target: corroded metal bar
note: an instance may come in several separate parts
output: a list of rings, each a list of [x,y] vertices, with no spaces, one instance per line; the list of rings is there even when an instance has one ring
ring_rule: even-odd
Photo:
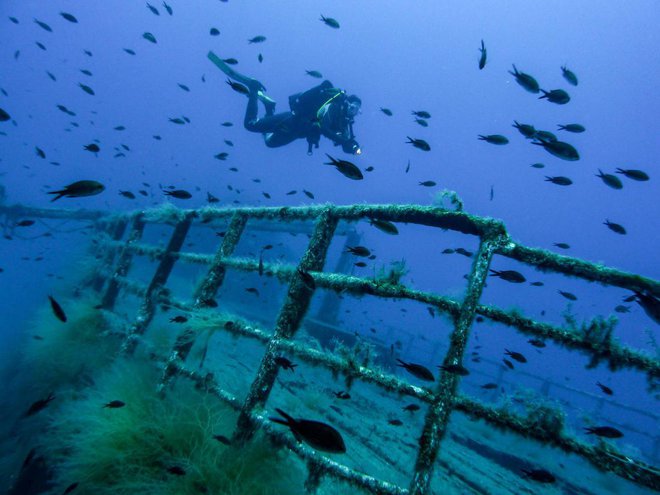
[[[134,218],[130,233],[123,249],[121,253],[114,273],[110,279],[101,303],[103,308],[107,310],[112,310],[114,306],[119,290],[118,278],[125,278],[130,268],[133,257],[132,245],[140,240],[144,232],[145,224],[143,217],[138,215]]]
[[[239,242],[249,217],[240,213],[233,214],[233,216],[222,241],[216,253],[209,271],[206,276],[195,291],[194,296],[195,305],[199,306],[201,302],[208,300],[214,297],[224,280],[226,270],[222,260],[232,255]]]
[[[214,298],[219,288],[223,283],[226,271],[225,266],[220,260],[231,255],[237,246],[248,220],[247,216],[238,213],[233,216],[223,239],[216,253],[210,268],[206,276],[195,291],[193,298],[194,299],[193,308],[199,308],[204,306],[206,302]],[[174,363],[184,362],[193,346],[196,336],[191,329],[185,328],[177,337],[164,368],[158,389],[161,394],[175,377],[175,370]]]
[[[430,491],[431,479],[435,462],[440,448],[440,444],[445,434],[458,387],[459,375],[444,370],[441,374],[436,394],[428,409],[422,434],[419,441],[419,450],[415,465],[415,470],[410,485],[409,491],[411,495],[427,495]],[[455,320],[454,330],[451,335],[450,345],[443,366],[457,366],[461,365],[475,311],[483,290],[488,274],[488,269],[497,244],[499,239],[487,238],[481,240],[471,271],[465,297],[459,314]]]
[[[12,217],[33,217],[59,219],[84,220],[96,220],[108,216],[108,212],[96,210],[72,209],[65,209],[43,208],[31,207],[17,204],[5,206],[0,204],[0,213]]]
[[[186,215],[176,226],[172,234],[165,253],[160,262],[148,287],[139,310],[135,321],[128,330],[124,343],[122,345],[122,352],[130,355],[134,351],[137,344],[137,338],[145,332],[154,315],[156,306],[157,299],[169,276],[176,260],[175,256],[169,254],[174,253],[180,249],[184,242],[194,217],[196,213],[192,212]]]
[[[550,251],[528,247],[509,241],[498,248],[497,253],[502,255],[536,267],[543,271],[551,271],[581,278],[586,280],[633,290],[642,291],[646,290],[660,298],[660,282],[643,276],[622,271],[599,264],[567,256],[557,254]]]
[[[99,265],[100,270],[99,271],[93,279],[91,283],[92,289],[96,292],[101,290],[105,282],[105,278],[100,276],[100,271],[107,267],[111,266],[118,249],[107,246],[105,255]],[[104,230],[113,241],[119,241],[123,236],[128,224],[128,219],[121,217],[110,220],[109,225]]]
[[[251,420],[251,416],[254,410],[263,408],[270,394],[278,372],[278,367],[274,360],[277,355],[279,341],[289,341],[298,329],[303,318],[309,306],[314,291],[305,285],[300,275],[296,274],[292,279],[289,287],[287,296],[278,316],[273,337],[268,344],[255,379],[252,383],[241,412],[238,423],[237,438],[242,440],[250,437],[254,431],[254,425]],[[324,266],[327,253],[339,220],[331,213],[332,208],[328,207],[324,213],[320,214],[307,249],[302,258],[299,266],[302,271],[322,271]]]
[[[584,458],[600,470],[613,472],[622,477],[637,484],[641,484],[655,490],[660,490],[660,471],[640,461],[629,458],[617,451],[614,447],[600,443],[596,445],[588,445],[570,436],[564,434],[550,432],[525,417],[517,415],[504,409],[494,409],[472,399],[464,397],[457,397],[455,404],[455,409],[464,412],[472,417],[484,420],[494,427],[503,428],[521,435],[557,447],[570,454],[576,454]]]

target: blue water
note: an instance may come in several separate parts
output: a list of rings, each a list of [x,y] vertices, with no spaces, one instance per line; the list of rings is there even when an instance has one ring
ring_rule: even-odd
[[[431,204],[437,190],[455,190],[469,213],[503,219],[511,236],[522,244],[549,249],[656,279],[660,278],[660,217],[658,213],[660,136],[659,5],[652,1],[617,3],[559,1],[541,5],[524,2],[307,2],[174,1],[172,16],[158,3],[158,17],[141,2],[6,1],[0,6],[0,106],[12,119],[0,124],[0,182],[6,190],[8,203],[50,207],[49,192],[81,179],[95,179],[107,187],[99,196],[59,200],[57,207],[121,210],[144,208],[168,201],[186,208],[206,205],[207,191],[221,199],[220,206],[379,203]],[[336,86],[363,99],[353,128],[363,154],[348,156],[325,138],[310,157],[304,139],[276,149],[266,148],[260,135],[242,129],[246,98],[229,89],[225,77],[206,57],[208,51],[238,59],[235,69],[261,81],[281,112],[287,110],[287,97],[320,83],[304,71],[318,70]],[[13,354],[30,313],[71,274],[70,255],[80,252],[88,238],[60,223],[57,236],[31,240],[40,225],[12,231],[13,240],[0,240],[1,293],[5,354]],[[630,305],[630,313],[620,314],[616,336],[622,343],[656,354],[648,334],[658,329],[636,303],[621,303],[630,293],[538,273],[507,260],[495,258],[493,268],[521,270],[529,280],[545,280],[544,288],[520,287],[491,278],[483,301],[523,309],[527,314],[560,324],[567,303],[556,290],[574,291],[580,298],[570,309],[582,318],[611,314],[618,303]],[[523,350],[532,358],[524,370],[597,395],[596,380],[614,388],[617,401],[640,410],[657,411],[657,402],[639,373],[612,374],[603,366],[586,373],[586,358],[556,348],[539,355],[510,330],[479,333],[485,354],[498,361],[505,346]],[[466,259],[438,255],[442,249],[472,243],[414,228],[395,239],[365,230],[364,242],[377,254],[381,263],[405,258],[410,272],[403,281],[450,295],[461,295]],[[552,132],[578,149],[580,161],[563,161],[534,146],[512,127],[514,119]],[[523,90],[510,73],[513,65],[536,78],[543,89],[566,89],[572,98],[568,105],[555,105]],[[645,170],[652,180],[640,183],[621,176],[622,190],[610,189],[594,174],[613,173],[616,168]],[[373,166],[362,181],[351,181],[326,164],[326,154],[352,161],[363,170]],[[379,314],[429,336],[434,324],[424,313],[402,317],[397,309]],[[356,310],[344,317],[344,323],[365,331],[374,323],[356,320],[360,303],[346,303]],[[477,140],[479,134],[504,134],[511,142],[500,147]],[[192,200],[167,199],[160,186],[191,191]],[[406,144],[406,136],[427,140],[432,150],[426,153]],[[580,135],[557,130],[557,124],[581,123],[587,130]],[[413,122],[412,110],[430,111],[427,129]],[[561,76],[563,64],[575,72],[580,83],[574,88]],[[545,176],[568,176],[574,183],[566,188],[543,180]],[[485,69],[477,68],[481,39],[489,52]],[[337,19],[342,27],[336,30],[321,23],[319,13]],[[623,225],[628,234],[619,235],[602,224],[607,220]],[[652,437],[630,440],[650,453]],[[82,148],[95,141],[102,150],[96,155]],[[58,13],[71,12],[79,22],[71,24]],[[184,116],[191,121],[182,126],[167,120]],[[423,362],[429,357],[413,353],[404,358]],[[262,43],[247,43],[256,34],[268,38]],[[68,116],[56,107],[63,104],[77,115]],[[94,97],[82,91],[80,82],[94,89]],[[156,44],[143,39],[144,32],[154,33]],[[561,241],[570,245],[568,252],[552,245]],[[120,196],[119,191],[133,191],[135,200]],[[226,162],[213,158],[220,152],[229,152]],[[50,25],[52,33],[39,26],[35,19]],[[392,118],[381,112],[380,107],[392,109]],[[45,160],[36,155],[35,147],[45,151]],[[314,193],[314,201],[303,194],[303,189]],[[644,426],[657,432],[657,421]],[[434,188],[418,185],[432,179]]]

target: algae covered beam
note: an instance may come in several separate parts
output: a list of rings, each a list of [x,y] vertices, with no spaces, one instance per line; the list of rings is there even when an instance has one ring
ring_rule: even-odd
[[[642,292],[647,291],[660,298],[660,282],[652,279],[572,257],[561,255],[545,250],[527,247],[513,242],[508,242],[498,249],[498,254],[532,265],[543,271],[551,271],[581,278],[590,281]]]
[[[150,283],[137,315],[136,320],[129,329],[122,347],[122,351],[127,354],[132,354],[137,344],[136,337],[143,334],[154,316],[156,304],[156,299],[159,295],[167,280],[177,258],[170,253],[176,253],[180,249],[184,242],[195,214],[193,211],[185,215],[184,219],[177,223],[169,242],[165,253],[158,266]]]
[[[425,495],[429,493],[432,474],[442,440],[445,434],[457,392],[459,379],[458,375],[447,371],[443,371],[433,399],[427,413],[423,430],[419,442],[419,449],[415,465],[415,470],[410,485],[409,491],[411,495]],[[498,243],[503,236],[482,238],[472,266],[465,297],[458,315],[454,320],[454,329],[451,335],[450,345],[443,364],[445,367],[454,366],[461,366],[471,326],[475,315],[475,311],[483,290],[492,258]]]
[[[243,439],[250,438],[254,430],[254,425],[251,420],[251,415],[256,408],[260,409],[264,407],[274,384],[278,371],[278,366],[275,361],[280,341],[289,341],[298,329],[311,301],[314,289],[308,287],[299,272],[290,282],[287,296],[278,316],[273,337],[268,344],[255,379],[252,383],[240,415],[238,425],[237,437]],[[318,218],[314,232],[299,265],[299,270],[303,272],[323,270],[327,252],[335,232],[339,220],[332,213],[332,208],[328,207]]]
[[[102,300],[102,307],[107,310],[112,310],[114,306],[119,290],[118,278],[125,278],[130,268],[133,257],[132,245],[140,240],[143,234],[144,230],[146,224],[142,215],[138,215],[134,217],[130,233],[123,249],[121,253],[114,273],[110,279],[108,286]]]
[[[124,217],[120,217],[112,219],[108,222],[97,222],[99,230],[102,229],[101,232],[107,232],[109,236],[112,240],[117,241],[123,237],[128,223],[128,219]],[[117,251],[117,248],[110,246],[105,246],[106,253],[99,265],[100,269],[102,269],[111,266]],[[97,292],[101,290],[106,279],[97,273],[91,283],[93,290]]]

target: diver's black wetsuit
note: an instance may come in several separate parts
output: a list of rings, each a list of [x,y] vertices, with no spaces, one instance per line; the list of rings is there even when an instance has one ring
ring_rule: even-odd
[[[359,153],[359,144],[355,141],[352,128],[353,120],[344,113],[343,106],[348,97],[344,92],[333,87],[331,81],[325,80],[323,83],[303,93],[299,93],[289,97],[290,111],[274,114],[274,104],[266,104],[266,115],[258,119],[258,104],[259,98],[257,88],[251,88],[243,126],[249,131],[263,133],[267,147],[278,147],[286,145],[299,138],[306,138],[308,142],[308,153],[311,154],[312,147],[318,147],[321,134],[340,146],[347,153]]]

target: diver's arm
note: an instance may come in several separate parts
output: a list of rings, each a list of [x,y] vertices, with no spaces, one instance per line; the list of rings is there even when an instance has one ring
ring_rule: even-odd
[[[341,145],[344,152],[351,154],[360,154],[360,147],[356,140],[348,125],[343,129],[338,131],[321,124],[321,133],[327,138],[331,140],[337,145]]]

